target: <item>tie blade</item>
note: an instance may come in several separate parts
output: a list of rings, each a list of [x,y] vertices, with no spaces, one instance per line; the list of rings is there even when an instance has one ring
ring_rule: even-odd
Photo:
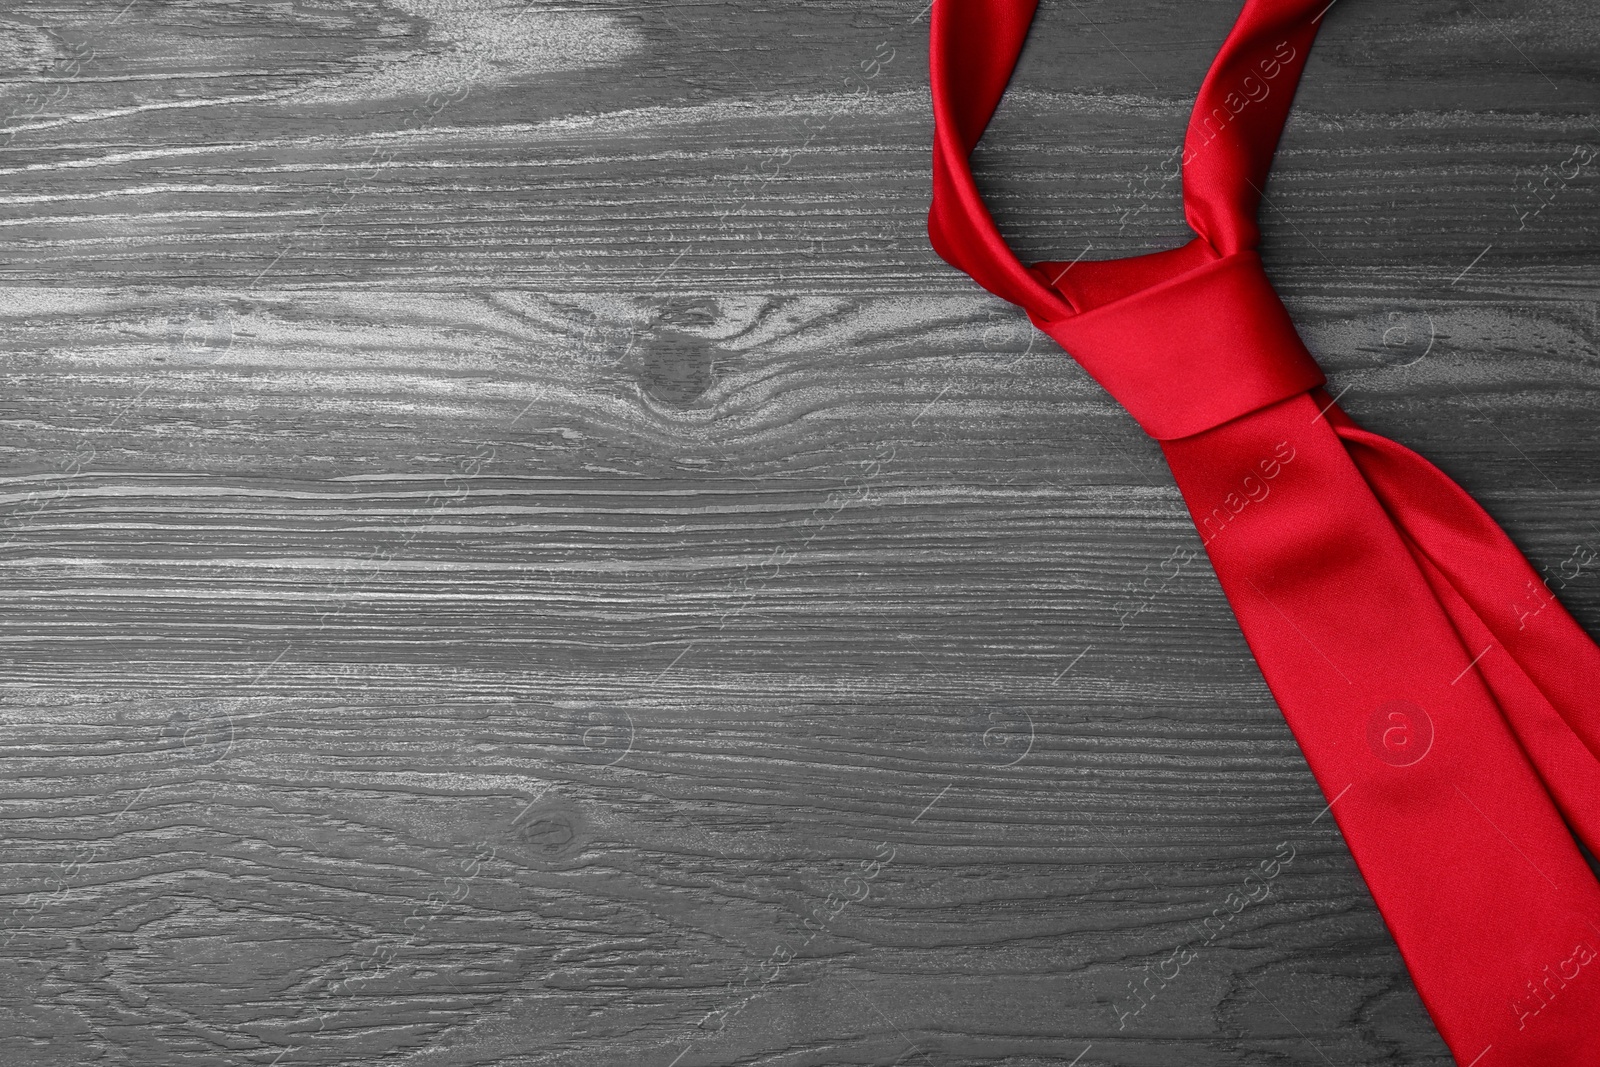
[[[1493,1046],[1492,1062],[1517,1067],[1600,1062],[1600,970],[1580,961],[1600,948],[1600,887],[1563,819],[1563,811],[1596,807],[1585,793],[1592,758],[1569,731],[1564,748],[1528,744],[1535,730],[1562,726],[1561,716],[1533,701],[1501,706],[1526,695],[1509,675],[1487,683],[1475,638],[1476,612],[1455,616],[1428,577],[1409,540],[1329,419],[1326,397],[1308,392],[1190,438],[1163,442],[1163,448],[1243,632],[1323,791],[1439,1031],[1463,1064]],[[1562,986],[1557,996],[1534,997],[1547,969]],[[1562,782],[1559,799],[1546,777]]]
[[[1477,650],[1473,668],[1488,686],[1567,821],[1591,853],[1600,852],[1600,649],[1558,601],[1549,581],[1535,570],[1491,516],[1441,470],[1404,446],[1360,428],[1340,411],[1329,416],[1370,487],[1393,519],[1468,648]],[[1580,546],[1570,561],[1578,574],[1600,561]]]

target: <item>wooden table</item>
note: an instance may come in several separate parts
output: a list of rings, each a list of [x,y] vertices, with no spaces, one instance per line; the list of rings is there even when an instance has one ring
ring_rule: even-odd
[[[13,0],[0,15],[0,351],[4,355],[3,664],[0,1062],[12,1065],[640,1065],[1448,1065],[1319,791],[1248,654],[1154,444],[1050,342],[933,256],[924,237],[929,133],[923,0],[766,5],[494,0]],[[1597,44],[1590,0],[1342,0],[1328,15],[1268,190],[1263,254],[1309,344],[1356,418],[1419,449],[1464,483],[1549,572],[1600,544]],[[1170,153],[1237,0],[1047,0],[1010,98],[977,160],[1001,223],[1027,258],[1124,255],[1185,240]],[[1600,576],[1588,567],[1560,595],[1600,632]]]

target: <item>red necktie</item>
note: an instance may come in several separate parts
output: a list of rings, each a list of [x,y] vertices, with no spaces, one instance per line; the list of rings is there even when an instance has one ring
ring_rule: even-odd
[[[1488,515],[1442,472],[1400,445],[1361,429],[1321,390],[1324,383],[1255,254],[1257,202],[1325,0],[1249,0],[1202,85],[1188,128],[1183,159],[1184,213],[1197,238],[1179,249],[1115,261],[1021,265],[1001,238],[973,183],[968,158],[1000,100],[1033,17],[1036,0],[936,0],[931,23],[931,73],[936,130],[930,235],[937,253],[990,291],[1022,307],[1160,443],[1243,632],[1320,786],[1437,1027],[1462,1067],[1597,1067],[1600,1063],[1600,888],[1573,837],[1600,853],[1600,651],[1559,604],[1519,611],[1544,582]]]

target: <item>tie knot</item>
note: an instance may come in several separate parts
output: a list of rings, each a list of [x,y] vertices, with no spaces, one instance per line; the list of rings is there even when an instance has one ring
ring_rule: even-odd
[[[1133,417],[1152,438],[1165,441],[1191,436],[1324,384],[1324,376],[1302,342],[1253,250],[1220,258],[1139,291],[1072,316],[1035,324],[1056,339]]]

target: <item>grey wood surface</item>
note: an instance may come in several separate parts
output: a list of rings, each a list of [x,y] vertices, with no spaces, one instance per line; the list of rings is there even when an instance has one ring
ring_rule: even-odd
[[[0,450],[0,664],[0,1064],[10,1065],[833,1065],[1443,1065],[1450,1062],[1243,643],[1154,445],[1050,342],[931,255],[924,236],[929,129],[923,0],[771,4],[406,0],[8,0],[0,15]],[[1304,334],[1356,418],[1425,452],[1477,494],[1541,566],[1600,545],[1597,41],[1592,0],[1341,0],[1329,13],[1268,189],[1264,256]],[[1178,188],[1162,171],[1236,0],[1046,0],[1012,93],[978,159],[999,219],[1028,258],[1125,255],[1183,241]],[[1600,575],[1562,589],[1579,620],[1600,631]]]

